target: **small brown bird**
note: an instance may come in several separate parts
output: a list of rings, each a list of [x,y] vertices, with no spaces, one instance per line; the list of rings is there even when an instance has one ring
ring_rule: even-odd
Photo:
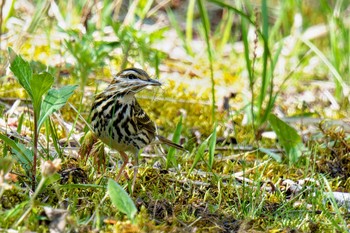
[[[136,100],[134,95],[148,86],[161,86],[160,82],[151,78],[144,70],[136,68],[128,68],[118,73],[108,87],[101,93],[97,95],[92,106],[92,112],[91,125],[94,132],[97,137],[111,148],[117,150],[122,157],[123,162],[116,179],[119,179],[128,161],[128,157],[126,151],[132,152],[134,156],[134,174],[132,187],[134,187],[138,170],[138,156],[139,150],[156,141],[184,151],[183,147],[157,134],[155,125]]]

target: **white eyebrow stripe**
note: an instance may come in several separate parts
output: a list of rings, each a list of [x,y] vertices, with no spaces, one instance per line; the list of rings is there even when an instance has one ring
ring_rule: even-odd
[[[140,74],[138,72],[131,70],[127,70],[129,71],[125,71],[121,74],[124,75],[131,75],[131,74],[136,76],[139,77],[140,77]]]

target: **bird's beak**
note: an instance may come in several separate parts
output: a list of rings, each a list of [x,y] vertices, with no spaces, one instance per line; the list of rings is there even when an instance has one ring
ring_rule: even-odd
[[[162,85],[159,81],[152,79],[148,79],[150,80],[147,80],[148,85],[155,86],[161,86]]]

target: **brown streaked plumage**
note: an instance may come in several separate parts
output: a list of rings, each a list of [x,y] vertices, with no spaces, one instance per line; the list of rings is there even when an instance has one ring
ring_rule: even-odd
[[[178,145],[163,137],[156,134],[156,126],[149,117],[143,110],[135,98],[135,94],[148,86],[159,86],[162,84],[156,80],[150,78],[146,72],[137,68],[128,68],[118,73],[108,87],[104,91],[97,95],[93,104],[92,109],[91,126],[96,136],[103,142],[113,149],[117,150],[122,157],[124,162],[119,171],[117,178],[118,181],[128,161],[128,157],[125,152],[128,151],[133,153],[135,158],[134,169],[133,188],[134,186],[138,170],[138,153],[140,149],[153,142],[157,139],[161,142],[173,147],[183,150],[182,146]]]

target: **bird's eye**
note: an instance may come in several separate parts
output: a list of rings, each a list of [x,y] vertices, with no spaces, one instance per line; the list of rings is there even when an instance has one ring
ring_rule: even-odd
[[[129,79],[137,79],[137,78],[134,74],[130,74],[129,77]]]

